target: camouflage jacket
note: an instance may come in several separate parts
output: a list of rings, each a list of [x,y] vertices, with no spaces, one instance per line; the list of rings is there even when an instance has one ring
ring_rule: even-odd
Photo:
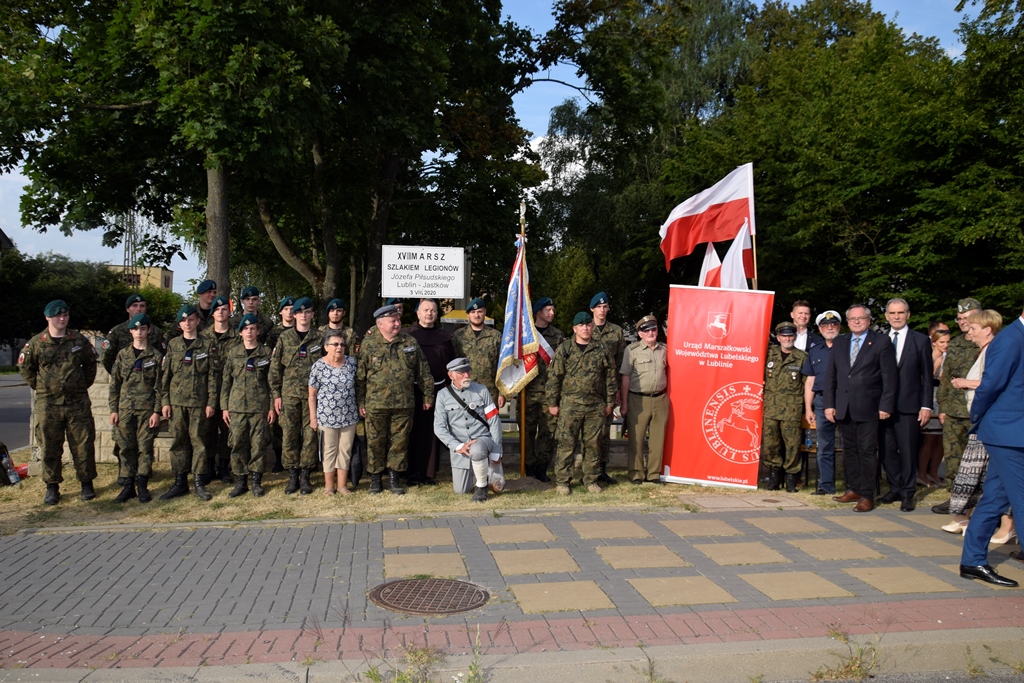
[[[102,345],[103,350],[102,363],[108,373],[112,372],[113,366],[120,351],[133,345],[133,339],[126,320],[113,328],[109,331]],[[158,350],[162,355],[166,348],[163,332],[158,326],[151,324],[149,329],[148,344]]]
[[[51,405],[64,405],[66,398],[77,402],[88,401],[88,390],[95,380],[97,369],[97,353],[92,342],[76,330],[67,329],[63,337],[55,341],[45,331],[32,337],[22,350],[18,360],[20,374],[35,393],[36,400],[44,400]]]
[[[146,349],[137,357],[132,346],[122,349],[118,354],[110,374],[109,407],[111,412],[137,411],[151,413],[159,413],[161,404],[162,378],[161,368],[163,355],[154,345],[148,344]]]
[[[765,367],[763,407],[763,417],[768,419],[801,421],[803,414],[803,403],[804,377],[801,371],[808,356],[806,352],[795,348],[784,359],[780,345],[771,345],[768,350]]]
[[[222,409],[219,405],[220,392],[223,376],[223,363],[228,350],[235,344],[241,342],[240,334],[234,329],[229,326],[228,330],[220,339],[215,332],[212,323],[199,334],[199,338],[209,342],[214,356],[214,369],[216,390],[213,395],[213,407]]]
[[[178,406],[194,408],[209,407],[217,408],[217,400],[218,382],[216,364],[216,355],[212,342],[207,338],[199,337],[188,347],[183,336],[178,336],[168,341],[168,350],[162,361],[162,384],[161,397],[163,406]]]
[[[355,355],[355,351],[353,347],[354,340],[353,328],[345,326],[343,328],[344,337],[346,342],[346,355]],[[317,329],[321,336],[322,337],[330,328],[329,324],[325,324]]]
[[[574,338],[564,340],[557,350],[547,376],[547,406],[596,408],[611,407],[618,387],[617,372],[612,356],[603,344],[592,341],[581,351]]]
[[[601,329],[595,324],[593,330],[592,340],[602,343],[608,350],[616,364],[616,369],[621,366],[625,349],[628,343],[625,339],[622,327],[614,323],[607,322]]]
[[[294,329],[294,325],[289,327],[279,323],[273,327],[268,335],[266,346],[273,352],[280,337],[283,332],[289,329]]]
[[[276,325],[272,319],[262,313],[256,312],[256,316],[259,329],[258,338],[259,343],[267,346],[269,336],[271,332]],[[229,325],[233,330],[237,332],[239,323],[245,314],[243,310],[241,308],[233,314],[229,320]],[[268,346],[271,350],[273,348]]]
[[[453,336],[457,357],[465,357],[469,359],[471,367],[471,378],[485,387],[496,400],[499,395],[496,385],[496,374],[501,343],[501,333],[491,327],[486,326],[478,335],[473,331],[470,326],[466,325],[455,332]]]
[[[950,340],[942,370],[942,374],[937,394],[938,409],[939,413],[956,418],[969,418],[965,391],[952,387],[951,380],[955,378],[966,378],[969,371],[980,353],[980,348],[962,334]]]
[[[547,403],[548,364],[538,355],[537,370],[537,376],[526,386],[526,397],[528,403]],[[548,343],[553,353],[552,362],[554,358],[554,354],[566,338],[557,327],[551,325],[542,329],[538,327],[538,331]]]
[[[222,362],[222,376],[219,405],[221,409],[239,413],[266,413],[270,411],[271,399],[269,383],[269,373],[271,361],[271,352],[265,345],[259,344],[250,354],[245,348],[242,342],[232,344],[225,354],[217,358]]]
[[[272,351],[269,378],[272,398],[276,399],[285,397],[300,398],[307,398],[309,394],[308,380],[311,366],[317,360],[321,358],[321,337],[318,331],[311,329],[307,332],[305,339],[300,338],[299,333],[295,328],[288,328],[281,335],[276,346]]]
[[[356,398],[359,408],[369,410],[413,408],[415,404],[414,384],[418,382],[423,391],[423,402],[433,404],[435,395],[433,380],[427,360],[417,341],[408,334],[400,333],[389,343],[378,333],[364,339],[357,360],[356,385]]]

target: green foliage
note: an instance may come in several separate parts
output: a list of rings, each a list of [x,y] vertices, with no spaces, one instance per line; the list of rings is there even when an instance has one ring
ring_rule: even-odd
[[[146,285],[139,290],[146,300],[147,308],[147,314],[153,323],[158,325],[166,331],[176,327],[175,319],[178,310],[186,303],[183,297],[175,292],[150,285]]]

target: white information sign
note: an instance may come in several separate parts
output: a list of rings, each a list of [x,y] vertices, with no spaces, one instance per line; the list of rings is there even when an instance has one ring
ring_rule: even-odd
[[[465,292],[465,270],[464,247],[433,247],[384,245],[382,256],[382,273],[381,296],[386,297],[411,298],[424,297],[447,299],[463,299]]]

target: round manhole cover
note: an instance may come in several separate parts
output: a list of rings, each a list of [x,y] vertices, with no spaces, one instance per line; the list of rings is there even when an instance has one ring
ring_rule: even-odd
[[[488,592],[479,586],[459,580],[429,578],[393,581],[377,586],[370,591],[369,596],[374,603],[386,609],[404,613],[426,615],[461,613],[481,607],[487,603],[490,597]]]

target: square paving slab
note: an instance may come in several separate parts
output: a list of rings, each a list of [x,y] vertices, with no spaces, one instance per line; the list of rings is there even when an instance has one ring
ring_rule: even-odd
[[[384,563],[385,575],[389,578],[405,578],[420,575],[432,577],[464,577],[469,576],[462,557],[459,553],[409,553],[407,554],[388,554],[384,556]]]
[[[663,567],[681,567],[690,566],[678,555],[664,546],[656,545],[631,545],[627,546],[599,546],[595,549],[609,565],[614,569],[658,568]]]
[[[637,538],[649,538],[650,534],[635,522],[629,521],[606,521],[604,522],[575,522],[571,524],[583,539]]]
[[[579,611],[605,609],[614,609],[615,605],[594,581],[582,581],[556,582],[532,584],[518,584],[510,586],[521,608],[524,613],[537,613],[567,611]]]
[[[794,497],[790,497],[771,492],[766,495],[753,495],[745,496],[741,499],[755,507],[762,508],[796,508],[807,507],[807,504]]]
[[[883,518],[875,514],[868,513],[855,516],[829,516],[824,518],[851,531],[859,533],[882,532],[894,532],[907,531],[911,530],[904,526]]]
[[[579,572],[580,568],[565,548],[559,548],[554,549],[491,551],[501,574],[506,575],[512,575],[571,572]]]
[[[1005,577],[1018,581],[1018,583],[1024,584],[1024,564],[1011,559],[1001,564],[991,564],[997,573]],[[954,572],[958,581],[969,581],[959,577],[959,564],[951,565],[939,565],[944,569]],[[1012,588],[1002,587],[987,583],[982,581],[974,580],[974,583],[987,586],[997,590],[1010,590],[1019,591],[1021,588]]]
[[[761,518],[746,518],[745,521],[771,534],[794,533],[824,533],[828,530],[808,520],[798,517],[765,517]]]
[[[425,528],[421,529],[410,529],[384,530],[384,547],[389,548],[422,546],[456,546],[455,541],[450,529],[444,528]]]
[[[922,525],[932,529],[941,531],[941,527],[952,521],[951,515],[940,515],[929,512],[926,514],[917,513],[907,515],[902,518]]]
[[[720,565],[746,565],[759,564],[790,563],[791,561],[776,551],[759,542],[741,543],[695,544],[694,547],[704,553],[711,559]]]
[[[950,543],[940,538],[926,538],[912,537],[910,538],[875,538],[876,541],[890,546],[900,551],[915,557],[933,557],[960,556],[962,551],[962,545]]]
[[[908,567],[873,567],[871,568],[850,568],[843,571],[887,594],[916,593],[958,592],[958,588],[918,570]]]
[[[529,524],[503,525],[480,527],[481,538],[486,544],[541,542],[554,541],[555,537],[543,523],[531,523]]]
[[[706,577],[700,576],[676,577],[629,579],[629,583],[654,607],[681,605],[716,604],[729,603],[737,601],[733,596]]]
[[[748,509],[756,507],[737,496],[721,495],[678,495],[677,497],[681,502],[695,505],[708,510],[716,510],[721,511],[725,510]]]
[[[815,558],[822,561],[835,560],[878,559],[885,558],[882,554],[860,543],[843,538],[833,539],[811,539],[791,540],[787,542]]]
[[[854,594],[841,588],[833,583],[812,572],[780,572],[776,573],[740,574],[739,577],[750,584],[773,600],[796,600],[847,597],[853,597]]]
[[[663,521],[662,524],[674,533],[681,537],[702,536],[728,536],[743,535],[740,531],[723,521],[719,520],[709,519],[705,520],[683,520]]]

